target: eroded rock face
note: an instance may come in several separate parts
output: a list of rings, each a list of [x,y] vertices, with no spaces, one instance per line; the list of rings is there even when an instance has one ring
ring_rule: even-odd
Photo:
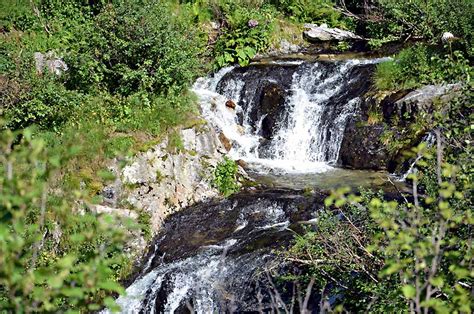
[[[199,130],[195,128],[182,130],[180,134],[183,142],[184,150],[171,154],[167,148],[168,144],[166,140],[147,151],[138,155],[122,170],[114,169],[118,176],[117,181],[104,189],[105,196],[112,197],[109,201],[110,207],[114,207],[114,200],[124,200],[137,209],[149,213],[151,217],[151,232],[157,232],[160,228],[163,221],[169,214],[176,212],[186,207],[219,196],[218,191],[211,186],[212,171],[217,164],[223,160],[225,150],[214,130],[206,127]]]
[[[384,131],[384,127],[382,124],[370,125],[358,125],[352,120],[346,128],[342,145],[340,151],[339,162],[344,166],[356,169],[373,169],[375,170],[386,169],[389,157],[385,146],[381,143],[380,138]]]
[[[345,167],[359,169],[388,170],[389,172],[402,171],[408,159],[403,155],[403,151],[419,143],[425,134],[411,135],[406,131],[415,120],[417,113],[425,113],[429,115],[434,111],[436,103],[442,106],[456,97],[461,88],[460,84],[452,84],[448,85],[428,85],[412,91],[400,91],[367,97],[362,102],[360,114],[351,118],[346,127],[339,155],[339,163]],[[393,133],[394,140],[406,143],[406,147],[390,153],[383,141],[383,133],[388,130]],[[374,122],[369,113],[377,112],[379,116]]]
[[[349,31],[343,30],[336,28],[329,28],[326,24],[322,24],[319,26],[315,24],[305,24],[304,26],[306,30],[303,32],[304,36],[308,41],[313,42],[339,41],[346,41],[363,40],[363,38]]]

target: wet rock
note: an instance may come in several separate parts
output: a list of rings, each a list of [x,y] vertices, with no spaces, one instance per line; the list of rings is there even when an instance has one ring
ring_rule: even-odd
[[[240,159],[239,159],[236,161],[237,165],[238,165],[243,168],[246,168],[248,166],[246,162],[244,160]]]
[[[363,38],[349,31],[343,30],[336,28],[330,28],[325,24],[321,24],[319,27],[315,24],[305,24],[304,26],[306,30],[304,32],[304,37],[308,40],[312,42],[340,41],[346,41],[363,40]]]
[[[262,121],[261,132],[263,137],[268,139],[272,138],[275,131],[275,126],[281,117],[280,113],[283,109],[286,94],[284,89],[279,85],[274,83],[270,83],[263,88],[261,95],[260,106],[259,105],[260,116],[265,116]]]
[[[245,134],[245,128],[243,126],[239,125],[235,126],[237,127],[237,131],[242,135]]]
[[[225,106],[231,109],[235,110],[236,106],[236,104],[231,100],[227,100],[225,104]]]
[[[406,131],[415,120],[416,115],[421,112],[425,113],[428,120],[437,106],[441,106],[435,110],[442,110],[443,105],[457,96],[461,88],[460,84],[450,84],[448,85],[428,85],[415,90],[404,90],[388,93],[384,92],[364,98],[359,116],[351,118],[346,128],[339,154],[339,163],[343,166],[356,169],[363,169],[384,170],[402,172],[407,168],[409,161],[403,152],[421,141],[425,133],[412,134]],[[393,140],[405,144],[396,151],[388,151],[386,143],[382,143],[382,134],[389,129],[393,135]],[[380,113],[380,120],[369,122],[369,111]]]
[[[236,68],[224,75],[217,85],[216,91],[220,94],[225,94],[227,90],[237,82],[243,85],[239,95],[239,106],[244,112],[248,112],[250,121],[249,124],[256,129],[259,120],[262,116],[262,112],[259,105],[262,98],[262,92],[264,88],[270,84],[277,84],[281,89],[289,92],[291,86],[293,73],[297,70],[298,65],[294,64],[277,65],[271,64],[267,65],[256,64],[245,67],[240,67]],[[243,118],[239,111],[236,111],[239,117],[239,123],[242,124]]]
[[[387,150],[380,140],[380,138],[384,131],[384,127],[383,124],[371,125],[358,125],[355,118],[348,123],[341,146],[339,154],[339,161],[343,166],[354,169],[370,169],[377,170],[386,169],[389,159]]]
[[[232,145],[231,141],[227,138],[223,132],[221,132],[218,137],[220,141],[226,150],[226,151],[230,151],[232,147]]]

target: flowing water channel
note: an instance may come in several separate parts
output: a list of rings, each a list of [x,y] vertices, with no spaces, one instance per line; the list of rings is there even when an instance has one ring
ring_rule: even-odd
[[[387,174],[378,172],[352,171],[338,168],[338,157],[346,123],[351,116],[358,113],[361,97],[370,87],[370,75],[379,59],[329,62],[278,61],[267,64],[257,64],[246,67],[227,67],[209,77],[199,79],[192,88],[199,98],[203,118],[233,144],[229,154],[234,160],[241,159],[246,163],[248,173],[271,189],[242,193],[224,201],[193,206],[169,217],[148,256],[141,272],[127,290],[127,296],[117,299],[123,313],[207,313],[252,312],[272,307],[272,295],[265,292],[263,270],[271,266],[275,258],[274,251],[288,244],[294,232],[299,230],[302,224],[315,223],[314,213],[322,207],[325,192],[318,192],[306,197],[300,190],[308,185],[322,191],[339,185],[364,186],[382,186],[387,180]],[[235,106],[228,105],[230,100]]]

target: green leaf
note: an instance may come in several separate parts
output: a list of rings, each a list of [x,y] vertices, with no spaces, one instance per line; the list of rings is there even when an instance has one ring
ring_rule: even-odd
[[[416,294],[416,290],[414,286],[410,285],[406,285],[401,288],[404,296],[409,299],[413,298],[415,295]]]
[[[440,276],[436,277],[435,277],[430,280],[430,282],[433,286],[441,288],[439,287],[442,287],[444,285],[444,281],[442,277]]]

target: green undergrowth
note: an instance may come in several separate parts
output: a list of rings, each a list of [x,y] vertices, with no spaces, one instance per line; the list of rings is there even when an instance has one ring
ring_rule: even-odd
[[[237,177],[238,167],[235,161],[225,157],[223,161],[218,164],[214,171],[212,181],[213,186],[217,188],[224,197],[228,197],[239,190],[239,185],[237,181]]]
[[[474,71],[465,53],[459,50],[453,50],[448,45],[442,49],[424,44],[418,44],[403,50],[390,61],[380,63],[377,67],[375,75],[375,85],[380,90],[397,90],[414,88],[429,84],[454,83],[460,82],[469,84]]]

